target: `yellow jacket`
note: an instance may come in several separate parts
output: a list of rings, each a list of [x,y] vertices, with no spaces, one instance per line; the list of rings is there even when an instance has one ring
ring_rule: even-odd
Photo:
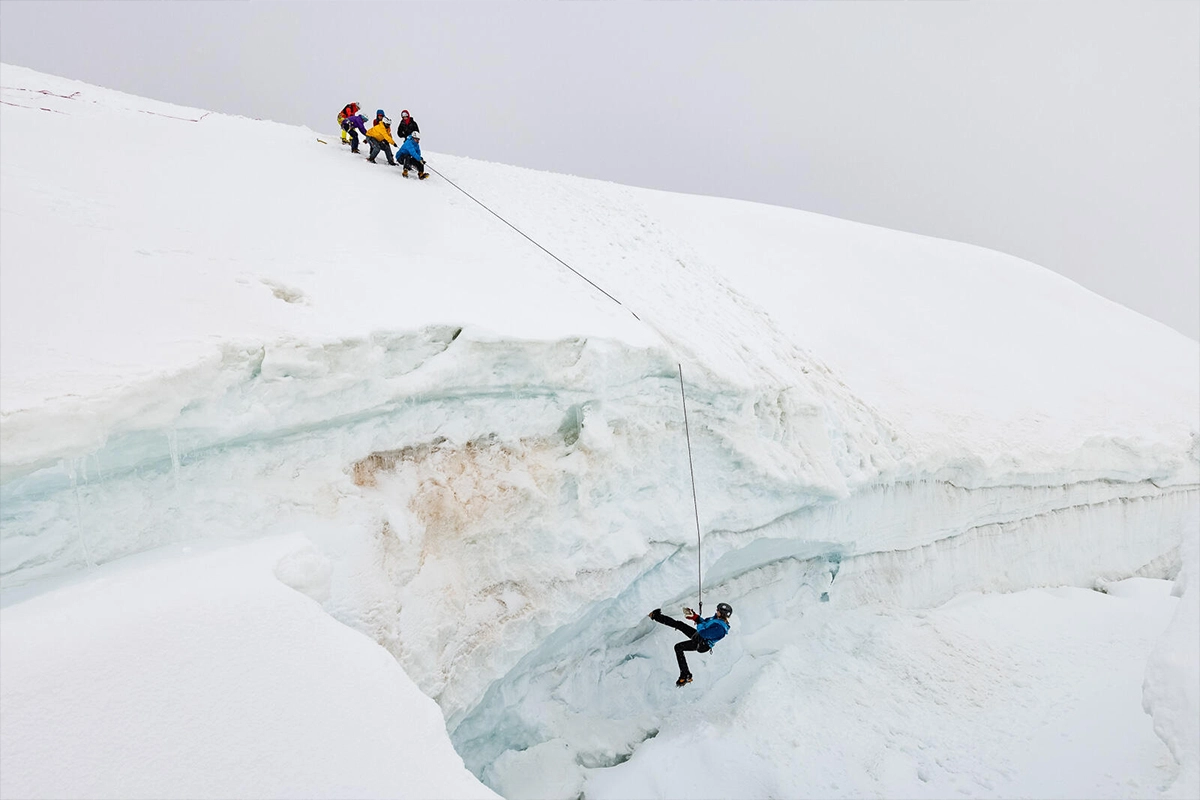
[[[390,132],[387,127],[383,123],[379,123],[367,130],[366,135],[367,137],[388,142],[394,146],[397,144],[392,137]]]

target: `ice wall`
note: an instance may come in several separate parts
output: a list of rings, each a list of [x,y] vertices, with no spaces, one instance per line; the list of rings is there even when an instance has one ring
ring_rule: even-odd
[[[614,341],[578,339],[545,343],[500,341],[450,327],[311,345],[289,342],[223,348],[217,357],[162,380],[139,384],[111,396],[76,399],[5,416],[2,567],[9,586],[189,537],[258,535],[316,518],[334,519],[401,463],[421,463],[435,486],[453,464],[427,465],[428,457],[458,449],[492,458],[500,451],[522,471],[543,476],[523,488],[531,517],[549,508],[569,518],[596,504],[607,510],[626,504],[625,516],[652,530],[674,528],[687,485],[680,480],[686,456],[677,366],[662,350],[635,350]],[[771,385],[743,395],[699,372],[691,387],[697,415],[697,457],[741,466],[743,476],[710,494],[705,523],[725,527],[763,524],[806,503],[847,493],[843,464],[888,456],[868,415],[862,431],[845,429],[846,410],[819,396]],[[486,500],[506,477],[494,467],[477,478]],[[700,477],[708,489],[723,481],[712,471]],[[572,520],[573,532],[590,530],[581,519]],[[769,438],[754,435],[766,425],[775,432]],[[461,523],[438,519],[445,528]]]
[[[619,630],[646,603],[688,592],[695,570],[694,530],[677,372],[664,353],[590,340],[543,343],[495,342],[454,327],[313,346],[289,345],[227,350],[221,358],[155,387],[140,387],[133,414],[109,417],[102,445],[85,457],[60,457],[87,440],[68,424],[35,440],[64,449],[13,464],[3,484],[1,556],[7,588],[170,542],[303,531],[339,560],[331,611],[386,644],[454,722],[547,637],[617,596],[631,599],[611,612]],[[848,491],[841,463],[904,458],[898,444],[878,445],[882,423],[847,426],[844,408],[800,402],[822,391],[764,387],[748,395],[701,372],[689,393],[704,546],[705,581],[715,587],[793,560],[841,569],[831,601],[849,605],[881,599],[912,605],[930,604],[971,588],[1011,589],[1124,575],[1164,558],[1159,571],[1168,574],[1180,536],[1179,517],[1197,495],[1185,485],[1160,488],[1150,481],[1095,480],[1052,486],[1005,485],[965,488],[941,479],[866,483]]]

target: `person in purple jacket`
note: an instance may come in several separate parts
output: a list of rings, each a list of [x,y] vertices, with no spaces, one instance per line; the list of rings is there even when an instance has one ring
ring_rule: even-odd
[[[365,119],[361,114],[355,114],[346,118],[343,122],[343,129],[349,132],[351,151],[353,153],[359,153],[359,140],[358,135],[361,131],[365,139],[366,134]]]
[[[688,640],[677,643],[674,647],[681,675],[676,682],[676,686],[681,687],[692,681],[692,675],[688,668],[684,652],[691,651],[702,653],[709,652],[717,642],[727,634],[730,628],[729,618],[732,614],[731,606],[723,602],[718,604],[716,616],[708,618],[702,618],[691,609],[684,607],[686,618],[696,623],[696,628],[662,614],[660,609],[656,609],[649,613],[649,618],[659,623],[676,629],[688,636]]]

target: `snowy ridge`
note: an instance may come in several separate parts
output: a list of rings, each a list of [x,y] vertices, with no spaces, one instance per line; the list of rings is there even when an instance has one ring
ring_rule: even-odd
[[[35,607],[21,600],[133,553],[302,534],[321,579],[288,582],[391,652],[415,685],[439,703],[459,753],[490,786],[536,797],[640,793],[608,775],[639,775],[637,748],[690,728],[697,712],[664,679],[674,667],[667,644],[644,614],[694,600],[697,555],[677,364],[684,369],[699,502],[706,603],[733,602],[737,633],[696,669],[718,702],[770,697],[797,680],[778,621],[798,618],[816,636],[842,611],[869,640],[873,604],[925,609],[963,593],[1175,576],[1200,503],[1200,346],[1026,262],[975,248],[752,203],[672,195],[429,153],[431,164],[616,297],[613,303],[435,176],[419,184],[340,152],[334,138],[287,126],[180,109],[4,65],[0,205],[4,216],[0,404],[0,587],[7,614]],[[80,123],[99,146],[83,165],[28,158],[34,147],[66,148]],[[923,764],[932,792],[958,790],[954,775]],[[736,715],[712,721],[726,734],[754,724]],[[762,791],[786,795],[812,791],[780,779]]]

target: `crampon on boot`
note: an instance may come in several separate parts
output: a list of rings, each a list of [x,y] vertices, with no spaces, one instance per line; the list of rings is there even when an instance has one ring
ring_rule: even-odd
[[[677,687],[682,687],[688,683],[692,682],[693,678],[690,673],[682,675],[677,679],[676,684]]]

